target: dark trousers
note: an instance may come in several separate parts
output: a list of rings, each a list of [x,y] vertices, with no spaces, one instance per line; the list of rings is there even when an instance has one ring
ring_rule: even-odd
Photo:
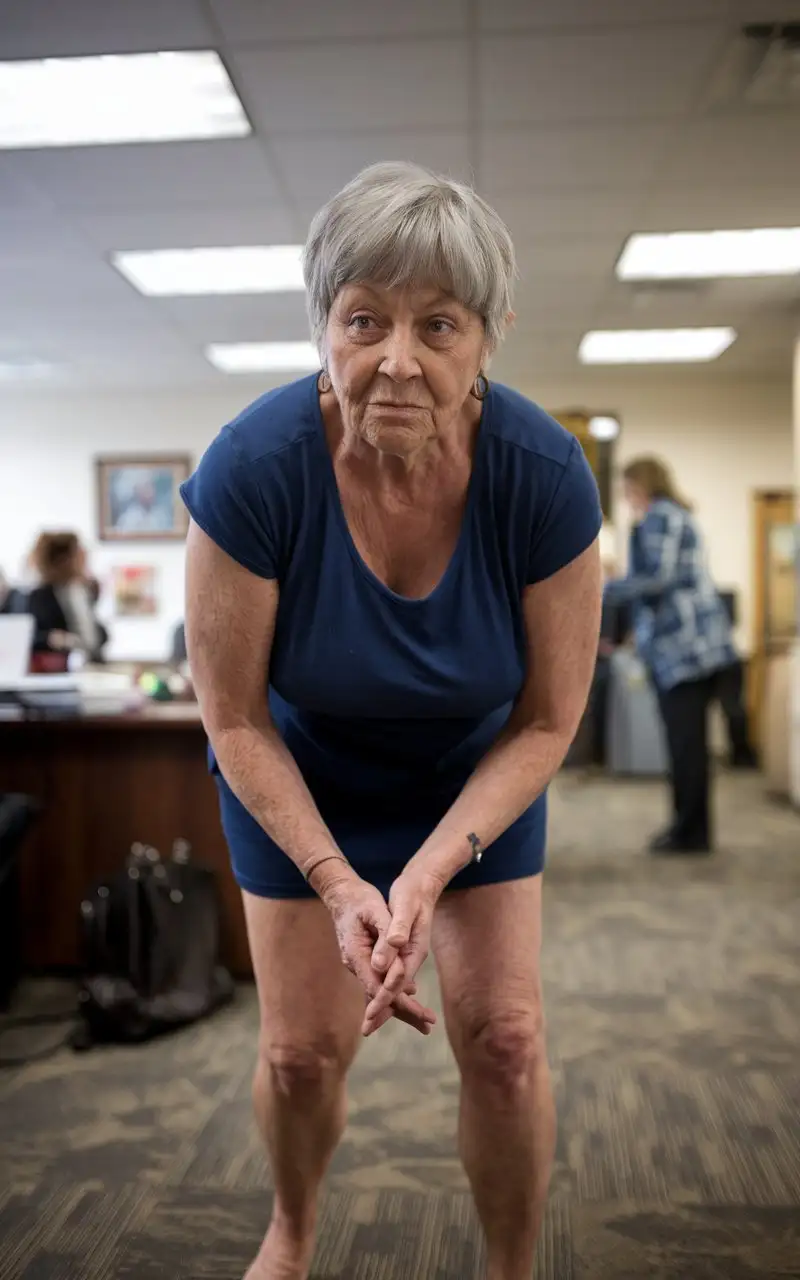
[[[591,717],[592,737],[592,763],[596,765],[606,764],[607,744],[607,723],[611,664],[608,657],[600,655],[597,661],[589,698],[589,708]]]
[[[736,766],[752,766],[755,762],[755,753],[750,742],[748,722],[744,699],[744,669],[741,660],[718,671],[716,678],[715,695],[719,702],[725,719],[730,747],[730,763]]]
[[[681,683],[666,691],[660,689],[658,696],[666,733],[673,797],[673,818],[671,832],[677,842],[691,846],[711,845],[712,839],[710,804],[710,769],[708,743],[708,709],[710,703],[716,696],[717,673],[703,679]]]

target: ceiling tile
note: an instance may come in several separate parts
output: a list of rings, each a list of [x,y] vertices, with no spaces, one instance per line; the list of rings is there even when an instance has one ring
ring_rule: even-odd
[[[486,38],[482,43],[479,66],[482,118],[486,124],[636,118],[643,116],[673,116],[685,110],[701,85],[703,73],[720,41],[720,29],[711,25],[595,31],[583,34]]]
[[[797,23],[800,17],[797,0],[729,0],[728,6],[730,17],[738,23],[757,23],[790,22]]]
[[[800,120],[797,114],[791,117],[764,112],[750,115],[699,118],[690,123],[664,160],[659,172],[659,179],[664,185],[708,188],[712,186],[725,189],[733,212],[740,191],[751,192],[759,185],[796,186],[800,195],[797,157],[799,152]]]
[[[85,250],[85,245],[80,234],[62,216],[42,208],[7,210],[0,205],[0,261],[7,259],[36,259],[43,255],[69,255]]]
[[[321,205],[367,165],[389,160],[407,160],[467,181],[470,176],[470,157],[469,138],[466,131],[401,133],[376,131],[364,133],[314,134],[277,134],[272,137],[270,144],[276,167],[296,205],[307,217],[311,217]]]
[[[601,297],[606,284],[605,278],[566,278],[560,273],[556,274],[544,268],[525,275],[520,281],[515,296],[515,310],[516,316],[513,332],[528,333],[534,331],[580,325]]]
[[[361,0],[308,0],[301,4],[294,0],[272,0],[266,5],[263,0],[211,0],[212,10],[227,41],[233,44],[241,43],[349,39],[369,39],[373,37],[411,36],[463,33],[466,29],[468,5],[465,0],[402,0],[373,0],[367,5]]]
[[[622,238],[639,225],[646,197],[639,191],[599,188],[582,191],[534,192],[523,195],[502,195],[492,202],[518,245],[544,238],[584,236],[588,239],[613,235]]]
[[[728,0],[600,0],[525,0],[479,0],[479,25],[484,31],[527,30],[548,27],[567,27],[615,25],[636,25],[650,23],[670,23],[727,17]]]
[[[252,118],[266,131],[398,129],[466,127],[469,117],[469,61],[467,40],[431,40],[336,46],[288,46],[278,50],[234,50],[231,68]]]
[[[586,281],[603,279],[612,272],[621,242],[614,234],[605,236],[552,239],[547,238],[517,246],[517,263],[521,282],[532,281],[534,289],[537,277],[544,272],[558,276],[570,282],[575,278]]]
[[[194,342],[202,344],[213,342],[236,341],[305,340],[309,339],[309,326],[305,308],[305,296],[299,293],[290,295],[255,295],[231,297],[206,297],[187,299],[158,299],[157,311]]]
[[[303,229],[289,214],[279,208],[265,205],[261,208],[202,207],[194,206],[184,209],[167,208],[153,211],[95,214],[88,212],[73,215],[73,220],[85,240],[103,254],[119,249],[142,250],[162,248],[291,243],[298,242]]]
[[[17,152],[7,157],[11,171],[20,173],[62,209],[100,212],[190,207],[196,204],[229,207],[236,204],[282,204],[258,140],[246,140],[64,149],[49,151]]]
[[[752,227],[787,226],[800,225],[800,171],[794,186],[769,187],[762,184],[740,184],[734,199],[730,190],[717,187],[681,186],[658,188],[651,192],[632,230],[648,231],[734,229]]]
[[[17,172],[12,172],[14,157],[8,153],[0,154],[0,210],[14,211],[27,209],[32,210],[40,209],[47,203],[39,192]]]
[[[89,302],[99,307],[121,301],[132,289],[110,265],[89,255],[82,256],[76,253],[60,253],[56,250],[50,254],[41,253],[29,258],[0,258],[0,299],[12,299],[12,311],[18,305],[41,308],[44,319],[50,306],[68,305],[74,301]]]
[[[137,0],[133,4],[113,3],[108,0],[71,0],[67,3],[58,3],[53,0],[2,0],[2,57],[16,59],[131,52],[170,49],[213,48],[212,30],[203,15],[202,5],[195,0]]]
[[[606,124],[535,128],[501,128],[484,130],[479,139],[479,171],[481,188],[495,195],[564,188],[575,190],[629,185],[633,177],[645,184],[656,172],[670,135],[669,127],[660,121],[641,124]]]

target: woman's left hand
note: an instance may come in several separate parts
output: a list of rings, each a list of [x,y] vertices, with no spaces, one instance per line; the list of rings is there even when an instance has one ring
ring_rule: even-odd
[[[384,975],[383,985],[367,1006],[363,1030],[365,1035],[373,1034],[392,1017],[392,1004],[399,993],[413,983],[430,950],[431,932],[434,910],[442,889],[431,877],[411,869],[401,874],[392,886],[389,897],[389,909],[391,916],[391,926],[379,938],[372,953],[372,967],[378,973]]]

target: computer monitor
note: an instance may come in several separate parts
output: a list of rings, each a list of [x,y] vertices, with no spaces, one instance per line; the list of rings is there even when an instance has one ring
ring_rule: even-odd
[[[33,616],[25,614],[0,615],[0,689],[13,689],[24,679],[29,669],[31,651],[34,637],[35,623]]]

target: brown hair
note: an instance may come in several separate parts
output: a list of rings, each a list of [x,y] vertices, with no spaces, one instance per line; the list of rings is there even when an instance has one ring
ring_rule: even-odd
[[[40,534],[33,549],[31,561],[44,583],[53,586],[61,586],[67,584],[75,576],[76,560],[80,547],[78,536],[72,532],[54,532]]]
[[[692,511],[692,506],[681,494],[676,485],[673,474],[665,462],[654,456],[641,456],[630,461],[623,469],[623,478],[638,486],[645,494],[649,500],[660,499],[667,499],[688,511]]]

